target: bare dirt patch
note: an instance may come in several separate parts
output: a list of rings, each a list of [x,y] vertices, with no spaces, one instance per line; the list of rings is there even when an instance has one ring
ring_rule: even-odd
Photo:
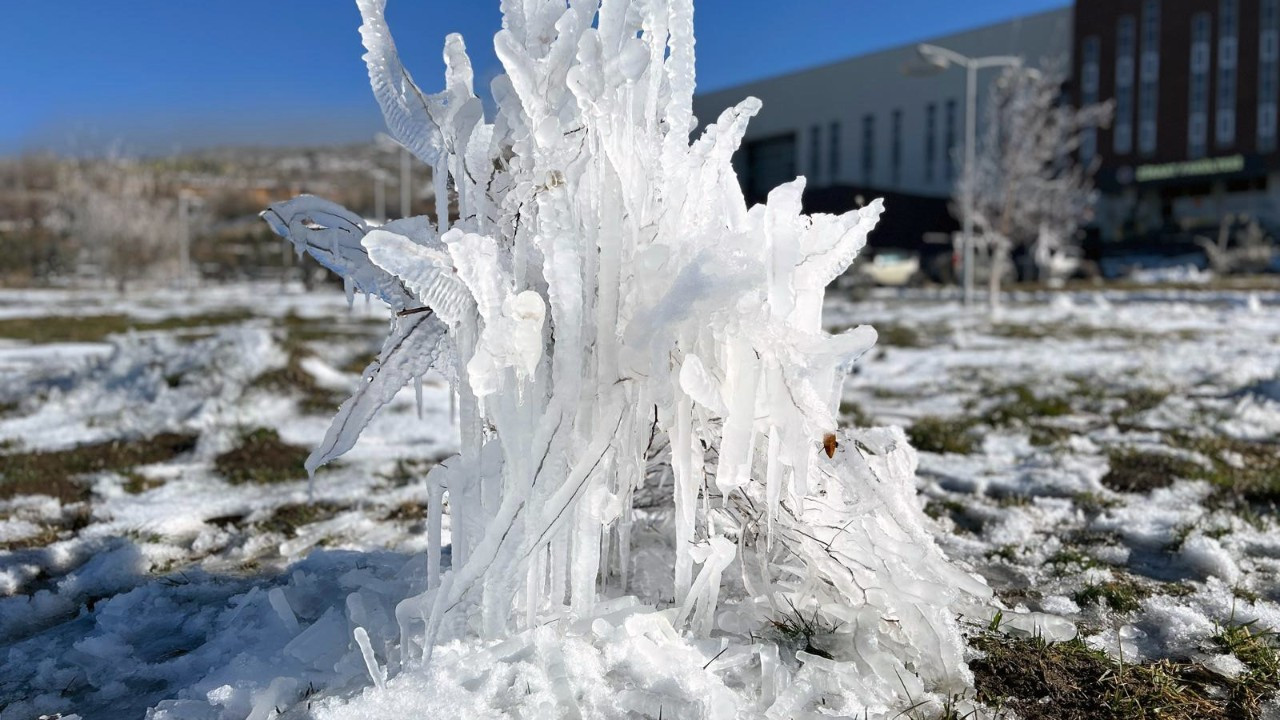
[[[58,451],[32,451],[0,455],[0,500],[22,495],[49,495],[66,503],[89,499],[90,488],[78,479],[85,474],[108,471],[125,472],[136,466],[168,461],[195,448],[197,436],[164,432],[148,438],[89,444]]]
[[[309,453],[308,449],[282,441],[276,430],[268,428],[257,428],[242,433],[237,446],[215,458],[214,469],[218,474],[232,484],[270,484],[300,480],[306,477],[304,463]]]
[[[140,332],[173,330],[234,324],[242,322],[253,316],[246,312],[226,312],[213,314],[184,317],[172,317],[154,321],[144,321],[129,316],[116,314],[106,315],[48,316],[8,318],[0,320],[0,337],[25,341],[34,344],[69,342],[101,342],[111,335],[121,334],[131,330]]]

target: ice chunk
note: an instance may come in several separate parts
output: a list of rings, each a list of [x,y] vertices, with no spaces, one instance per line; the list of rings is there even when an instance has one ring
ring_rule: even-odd
[[[282,588],[276,587],[268,591],[268,597],[270,604],[290,634],[297,634],[300,628],[299,623],[295,614],[286,597]]]

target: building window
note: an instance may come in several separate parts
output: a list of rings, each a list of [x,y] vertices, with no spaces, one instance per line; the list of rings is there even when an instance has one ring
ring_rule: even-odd
[[[1280,92],[1280,25],[1277,21],[1280,11],[1277,7],[1279,0],[1262,0],[1260,13],[1259,62],[1259,87],[1257,144],[1260,151],[1267,152],[1275,150],[1277,145],[1277,109]]]
[[[1100,84],[1100,39],[1096,36],[1090,36],[1083,40],[1081,48],[1081,105],[1091,105],[1099,102]],[[1083,129],[1079,150],[1081,162],[1087,166],[1093,161],[1097,154],[1097,127],[1090,126]]]
[[[1203,158],[1207,152],[1208,108],[1208,87],[1210,67],[1211,21],[1209,13],[1202,12],[1193,15],[1191,25],[1190,72],[1188,92],[1189,99],[1188,116],[1188,154],[1191,159]]]
[[[796,178],[798,161],[797,152],[797,138],[795,133],[753,141],[746,144],[742,157],[742,171],[739,176],[742,182],[747,202],[752,204],[764,201],[771,190],[784,183],[790,182]]]
[[[816,124],[810,127],[809,138],[809,159],[807,171],[813,184],[816,185],[821,181],[820,164],[821,150],[821,130],[820,126]]]
[[[1142,16],[1141,53],[1139,73],[1139,83],[1138,149],[1142,154],[1149,154],[1155,152],[1157,143],[1157,117],[1159,68],[1160,4],[1159,0],[1144,0]]]
[[[1134,100],[1135,21],[1132,15],[1120,17],[1117,27],[1115,76],[1116,94],[1115,114],[1114,151],[1121,156],[1131,153],[1133,148]]]
[[[863,117],[862,126],[862,179],[865,186],[873,185],[875,162],[874,150],[875,144],[875,119],[873,115],[868,114]]]
[[[1236,99],[1238,40],[1238,0],[1220,0],[1219,9],[1218,55],[1215,139],[1218,146],[1229,146],[1234,144],[1236,128]]]
[[[830,122],[829,131],[829,156],[828,160],[829,178],[830,182],[834,184],[839,182],[839,177],[841,170],[841,125],[839,121]]]
[[[957,126],[957,102],[954,98],[946,101],[945,118],[945,134],[944,141],[945,157],[944,162],[946,179],[951,182],[956,176]]]
[[[926,107],[925,130],[925,158],[924,177],[926,183],[932,184],[935,179],[936,145],[937,111],[936,103],[929,103]]]
[[[892,112],[891,141],[891,183],[894,188],[901,186],[902,136],[902,112],[899,108]]]

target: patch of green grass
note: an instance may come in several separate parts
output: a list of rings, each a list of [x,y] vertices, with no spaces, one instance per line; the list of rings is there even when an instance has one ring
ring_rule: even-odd
[[[84,504],[64,508],[60,517],[51,523],[41,523],[37,533],[26,537],[12,539],[5,541],[0,541],[0,551],[16,551],[35,548],[43,548],[81,530],[89,524],[91,516],[88,506]]]
[[[1073,574],[1101,566],[1097,559],[1075,548],[1065,547],[1055,553],[1046,560],[1046,564],[1052,566],[1057,575]]]
[[[145,476],[133,470],[125,470],[120,473],[125,478],[122,488],[128,493],[134,495],[140,494],[149,490],[164,485],[163,481],[145,477]]]
[[[266,372],[254,379],[250,386],[297,397],[299,411],[310,414],[334,414],[347,396],[320,386],[313,375],[301,366],[302,360],[310,353],[294,349],[289,352],[288,358],[284,367]]]
[[[1003,393],[1008,396],[988,411],[986,421],[994,427],[1021,426],[1042,418],[1058,417],[1070,414],[1072,410],[1070,403],[1066,398],[1058,396],[1039,396],[1027,385],[1014,385],[1006,388]]]
[[[158,331],[237,324],[253,317],[249,312],[240,311],[181,317],[171,317],[156,321],[145,321],[119,314],[100,315],[44,316],[0,319],[0,337],[37,344],[68,342],[101,342],[111,335],[121,334],[132,330],[141,332]]]
[[[389,472],[378,475],[394,487],[403,487],[415,482],[421,481],[436,463],[432,461],[421,459],[407,459],[401,458],[396,460],[395,464]]]
[[[963,513],[965,509],[961,503],[953,500],[929,500],[924,507],[924,512],[930,517],[936,520],[946,514],[955,513]]]
[[[1088,492],[1080,492],[1072,496],[1072,500],[1074,504],[1088,515],[1098,515],[1108,509],[1117,507],[1120,503],[1112,499],[1106,497],[1098,493]]]
[[[922,333],[913,327],[905,325],[892,323],[884,323],[875,325],[878,335],[878,345],[911,348],[923,347],[926,343]]]
[[[1209,459],[1212,465],[1209,469],[1202,468],[1195,477],[1204,479],[1215,485],[1221,500],[1233,500],[1270,505],[1280,504],[1280,442],[1254,442],[1235,439],[1216,434],[1200,436],[1178,435],[1170,439],[1179,446],[1199,453]]]
[[[941,453],[970,454],[976,451],[978,442],[974,429],[977,423],[974,419],[962,417],[946,418],[935,416],[925,416],[916,420],[906,432],[912,444],[916,449],[928,452]]]
[[[371,355],[362,353],[358,353],[338,368],[342,372],[352,374],[361,375],[368,366],[377,359],[377,354]]]
[[[1010,563],[1014,563],[1021,552],[1018,545],[1014,544],[1005,544],[986,553],[988,559],[1000,559]]]
[[[1169,391],[1145,387],[1129,388],[1116,395],[1124,402],[1124,408],[1119,414],[1132,416],[1148,411],[1160,405],[1170,395]]]
[[[1037,423],[1031,426],[1029,432],[1029,441],[1033,446],[1042,447],[1049,447],[1063,445],[1078,433],[1074,430],[1056,425]]]
[[[1166,453],[1121,448],[1112,450],[1109,454],[1109,471],[1101,480],[1102,484],[1112,490],[1119,492],[1141,493],[1170,486],[1176,479],[1195,479],[1203,477],[1205,469],[1195,462]]]
[[[1179,525],[1173,529],[1170,541],[1164,545],[1163,549],[1165,552],[1174,553],[1179,552],[1197,525],[1193,522]]]
[[[64,529],[56,526],[43,525],[37,533],[29,536],[4,540],[0,540],[0,551],[15,551],[34,548],[45,547],[59,540]]]
[[[396,521],[401,521],[413,523],[421,521],[427,517],[427,512],[428,508],[427,504],[413,501],[407,501],[400,504],[394,508],[387,514],[386,519]]]
[[[31,451],[0,455],[0,500],[22,495],[49,495],[67,503],[88,499],[90,489],[77,478],[85,474],[108,471],[124,472],[136,466],[164,462],[195,448],[196,436],[171,433],[163,433],[147,438],[88,444],[58,451]]]
[[[842,420],[847,424],[857,427],[871,427],[875,425],[875,421],[858,403],[850,401],[842,401],[839,408],[839,413]]]
[[[1082,607],[1092,607],[1100,601],[1113,610],[1120,613],[1131,613],[1140,609],[1142,599],[1150,595],[1150,590],[1129,579],[1121,579],[1087,585],[1073,595],[1073,600]]]
[[[1001,492],[989,492],[988,495],[997,506],[1002,508],[1023,507],[1029,507],[1033,502],[1033,496],[1016,492],[1003,491]]]
[[[1051,325],[1032,325],[1008,323],[998,323],[991,326],[989,333],[997,337],[1020,340],[1043,340],[1047,339],[1091,341],[1095,340],[1116,339],[1128,341],[1153,340],[1165,337],[1158,333],[1147,332],[1134,329],[1110,326],[1070,325],[1055,324]]]
[[[303,413],[332,416],[348,397],[348,393],[335,391],[321,386],[312,374],[302,367],[302,361],[315,355],[312,347],[313,343],[330,341],[385,332],[385,323],[366,320],[352,321],[336,326],[333,321],[306,319],[291,312],[282,318],[277,338],[288,357],[283,367],[261,374],[249,386],[296,397],[299,408]],[[342,368],[345,372],[361,373],[372,359],[360,356]]]
[[[975,516],[969,512],[967,507],[961,503],[953,500],[930,500],[925,505],[924,512],[930,517],[937,520],[946,515],[952,520],[958,532],[977,534],[981,533],[985,526],[985,521],[980,517]]]
[[[332,518],[344,508],[336,503],[326,502],[313,502],[285,505],[277,508],[272,516],[256,524],[257,529],[267,532],[278,533],[287,537],[293,537],[301,527]]]
[[[215,458],[214,470],[231,484],[270,484],[298,480],[306,477],[304,463],[309,453],[306,448],[283,442],[275,429],[258,428],[242,433],[236,446]]]
[[[818,609],[814,610],[812,616],[808,617],[793,604],[789,597],[783,596],[790,608],[769,621],[775,632],[784,644],[791,645],[810,654],[829,659],[834,658],[830,652],[814,644],[814,639],[834,634],[839,630],[841,624],[832,624],[823,618]]]
[[[1247,666],[1247,671],[1241,674],[1231,686],[1231,699],[1233,703],[1252,717],[1260,713],[1262,702],[1280,691],[1280,648],[1275,631],[1258,628],[1256,622],[1238,623],[1231,621],[1221,627],[1212,639],[1220,648],[1231,653]]]
[[[1011,710],[1024,720],[1240,720],[1257,716],[1246,711],[1244,706],[1224,696],[1222,686],[1228,683],[1199,665],[1168,660],[1153,661],[1140,664],[1118,663],[1102,652],[1088,647],[1081,639],[1051,644],[1039,638],[1010,638],[989,631],[970,641],[984,656],[970,662],[979,700],[999,710]]]

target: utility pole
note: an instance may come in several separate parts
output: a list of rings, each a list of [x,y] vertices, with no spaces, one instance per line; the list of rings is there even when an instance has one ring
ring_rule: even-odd
[[[406,218],[411,216],[411,157],[408,149],[401,147],[401,163],[400,194],[401,217]]]
[[[975,252],[973,231],[975,206],[974,197],[974,175],[976,164],[976,139],[977,63],[971,62],[965,66],[967,77],[966,102],[966,130],[964,171],[965,175],[963,204],[964,208],[963,230],[965,239],[964,282],[964,304],[972,307],[975,291]],[[992,261],[993,267],[989,268],[990,273],[998,272]]]
[[[971,58],[942,47],[928,44],[917,45],[918,55],[926,62],[922,72],[917,68],[907,68],[908,74],[929,74],[944,71],[953,64],[966,69],[966,114],[964,176],[964,190],[962,194],[964,275],[964,305],[972,306],[974,291],[974,258],[975,252],[973,230],[974,203],[973,174],[976,163],[976,134],[977,79],[979,70],[994,67],[1022,67],[1023,58],[1015,56],[995,56],[979,58]],[[990,272],[997,272],[994,266]]]
[[[379,168],[375,168],[372,172],[374,183],[374,194],[375,218],[381,222],[387,221],[386,206],[386,185],[384,172]]]
[[[191,290],[190,275],[190,240],[191,236],[190,217],[190,193],[185,189],[180,189],[178,195],[179,229],[178,236],[179,288],[184,291]]]

